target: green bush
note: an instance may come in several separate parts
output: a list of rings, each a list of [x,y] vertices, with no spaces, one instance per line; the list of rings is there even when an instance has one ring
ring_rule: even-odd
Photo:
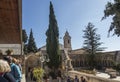
[[[42,68],[38,67],[35,67],[37,68],[34,68],[33,73],[34,78],[38,81],[36,82],[43,82],[41,81],[44,73],[44,71]]]
[[[6,50],[7,55],[12,55],[10,54],[14,51],[11,49],[7,49],[9,50]]]

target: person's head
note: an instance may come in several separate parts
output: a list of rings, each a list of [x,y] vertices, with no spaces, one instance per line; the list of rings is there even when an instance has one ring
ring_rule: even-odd
[[[12,61],[13,63],[18,64],[19,63],[17,59],[15,58],[13,58]]]
[[[75,78],[77,78],[77,75],[75,75]]]
[[[11,70],[11,69],[7,61],[0,59],[0,71],[1,73],[10,72]]]
[[[84,79],[82,75],[81,78],[82,81]]]
[[[6,56],[2,59],[8,62],[9,64],[12,63],[12,57],[10,56]]]

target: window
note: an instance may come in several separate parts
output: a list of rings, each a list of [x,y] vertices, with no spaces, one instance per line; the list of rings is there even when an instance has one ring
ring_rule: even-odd
[[[70,43],[69,39],[68,41],[68,45]]]

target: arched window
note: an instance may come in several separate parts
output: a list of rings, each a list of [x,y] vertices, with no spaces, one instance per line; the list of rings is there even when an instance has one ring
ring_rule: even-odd
[[[68,41],[68,45],[70,43],[69,39]]]

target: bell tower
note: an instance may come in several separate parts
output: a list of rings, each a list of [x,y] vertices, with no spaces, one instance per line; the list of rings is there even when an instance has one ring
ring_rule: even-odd
[[[66,32],[63,39],[64,39],[64,48],[67,48],[68,50],[72,50],[71,45],[71,37],[68,32],[67,30]]]

